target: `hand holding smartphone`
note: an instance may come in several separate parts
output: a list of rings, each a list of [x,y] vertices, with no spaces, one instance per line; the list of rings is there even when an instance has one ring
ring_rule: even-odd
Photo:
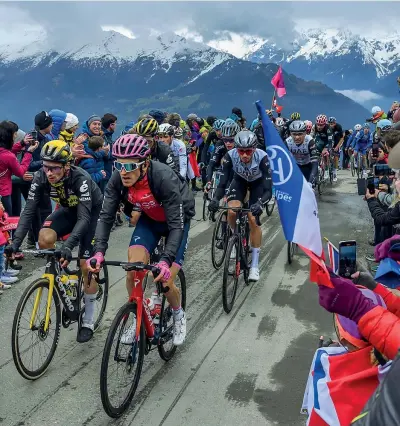
[[[352,240],[347,241],[339,241],[339,275],[345,278],[351,278],[351,275],[357,271],[356,256],[357,246],[356,241]]]

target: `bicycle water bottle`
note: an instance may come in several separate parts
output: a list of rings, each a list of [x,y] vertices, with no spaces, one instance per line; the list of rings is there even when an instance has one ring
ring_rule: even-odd
[[[146,303],[150,312],[151,316],[154,317],[154,303],[152,298],[147,298],[146,301]]]
[[[73,295],[72,294],[72,290],[70,285],[69,282],[68,276],[64,274],[63,273],[60,277],[60,279],[66,291],[67,296],[72,300]]]
[[[154,305],[154,309],[153,322],[155,325],[159,324],[160,318],[161,308],[162,298],[159,296],[157,291],[154,291],[151,298]]]

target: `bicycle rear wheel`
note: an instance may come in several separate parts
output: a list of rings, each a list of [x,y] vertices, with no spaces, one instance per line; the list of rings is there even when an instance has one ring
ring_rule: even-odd
[[[15,312],[12,329],[12,353],[14,362],[18,372],[26,379],[31,380],[36,380],[44,374],[51,363],[57,347],[60,333],[61,321],[61,309],[59,297],[53,286],[52,305],[50,309],[50,319],[48,330],[44,330],[46,312],[49,287],[49,280],[40,278],[26,288],[20,299]],[[44,356],[44,359],[35,365],[33,358],[36,352],[40,356],[44,354],[48,348],[48,354]],[[34,304],[37,299],[37,312],[31,328],[30,325]],[[25,342],[32,345],[24,350],[23,345]],[[20,327],[22,322],[25,322],[26,326]],[[21,337],[21,331],[26,331]],[[26,306],[27,311],[23,312]],[[30,338],[26,338],[30,333]],[[36,337],[36,342],[32,341]]]
[[[268,217],[270,217],[272,214],[275,206],[276,200],[275,202],[275,197],[272,197],[270,201],[266,203],[266,212]]]
[[[208,217],[208,206],[209,202],[207,194],[204,194],[203,199],[203,204],[202,217],[203,221],[206,221]]]
[[[225,210],[220,213],[215,224],[212,237],[211,252],[211,256],[213,267],[217,270],[219,270],[223,263],[226,255],[226,250],[228,238],[227,212],[226,210]],[[217,245],[218,244],[223,247],[218,249]]]
[[[236,294],[237,290],[238,280],[240,272],[240,243],[238,235],[234,234],[230,238],[227,245],[224,268],[223,277],[222,295],[223,303],[223,307],[226,313],[230,313],[233,307]],[[233,282],[231,291],[229,291],[229,280],[232,276]],[[233,267],[230,271],[230,266],[233,262]],[[232,253],[235,251],[237,253]]]
[[[100,390],[103,407],[108,416],[113,418],[117,418],[121,416],[129,406],[134,396],[138,386],[142,369],[145,352],[146,339],[143,321],[141,324],[139,337],[138,341],[134,338],[133,344],[122,344],[121,339],[122,335],[132,326],[136,324],[137,314],[137,307],[135,303],[126,303],[120,309],[115,317],[108,334],[103,353],[100,375]],[[117,375],[114,390],[112,387],[113,380],[109,377],[109,373],[119,369],[128,376],[124,380]],[[127,391],[125,395],[121,398],[121,391],[124,383]],[[109,366],[111,362],[116,362],[117,368]]]
[[[164,295],[162,305],[162,318],[160,318],[161,324],[161,337],[160,342],[158,346],[158,351],[161,358],[165,361],[169,361],[174,355],[176,351],[177,347],[173,345],[172,341],[173,337],[173,323],[172,310],[169,305],[165,306],[167,302]],[[175,285],[180,289],[181,299],[181,305],[183,310],[187,309],[186,308],[186,283],[185,274],[181,268],[177,276],[178,280],[175,280]]]

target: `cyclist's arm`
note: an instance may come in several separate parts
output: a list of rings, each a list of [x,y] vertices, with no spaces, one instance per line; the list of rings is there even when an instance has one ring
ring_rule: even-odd
[[[206,164],[207,160],[207,154],[212,141],[213,141],[214,137],[214,133],[212,130],[208,135],[206,140],[204,144],[201,156],[201,162],[204,164]]]
[[[215,192],[214,198],[218,200],[220,200],[225,194],[225,190],[229,183],[232,169],[232,161],[230,156],[229,153],[226,153],[221,162],[222,166],[222,170],[218,186]]]
[[[373,144],[373,134],[371,131],[370,134],[368,141],[367,148],[368,150],[372,148]]]
[[[311,171],[309,179],[309,182],[313,184],[316,180],[317,175],[318,171],[318,157],[319,157],[317,148],[314,140],[309,141],[309,150],[311,167]]]
[[[187,173],[188,161],[185,144],[184,146],[183,142],[178,144],[178,153],[179,167],[180,175],[184,178],[186,178]]]
[[[262,159],[260,163],[260,171],[262,172],[262,176],[263,194],[261,198],[261,203],[265,203],[271,199],[272,195],[272,182],[270,165],[268,160],[268,156],[266,155]]]
[[[111,230],[115,220],[115,216],[119,208],[121,197],[121,179],[118,171],[115,170],[112,175],[107,185],[105,190],[102,208],[99,216],[99,220],[97,225],[94,239],[95,243],[94,252],[102,252],[104,255],[108,247],[108,242]]]
[[[41,170],[34,174],[34,177],[28,192],[28,197],[27,197],[25,206],[19,220],[17,229],[15,230],[12,245],[16,251],[18,250],[30,228],[31,228],[33,222],[36,215],[43,190],[43,181],[42,177],[43,171]]]
[[[178,165],[174,158],[171,147],[160,141],[158,141],[158,153],[159,157],[158,160],[163,163],[169,166],[177,173],[178,173]]]
[[[74,186],[76,189],[75,193],[78,194],[79,193],[78,199],[77,212],[77,220],[73,229],[70,235],[66,241],[65,240],[64,246],[72,250],[72,249],[78,245],[81,238],[87,231],[91,218],[91,213],[94,199],[93,198],[94,196],[92,188],[92,182],[88,182],[87,176],[83,175],[74,181]]]
[[[207,182],[211,182],[213,173],[215,169],[221,162],[223,150],[223,146],[217,146],[215,150],[207,168]]]

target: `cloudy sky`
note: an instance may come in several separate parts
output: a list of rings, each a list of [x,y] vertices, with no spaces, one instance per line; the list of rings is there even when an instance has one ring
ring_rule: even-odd
[[[210,1],[200,2],[195,1],[175,2],[166,1],[158,2],[119,2],[115,1],[103,2],[59,2],[11,1],[0,3],[0,12],[2,16],[10,16],[10,25],[0,28],[0,43],[19,43],[26,32],[44,27],[55,48],[59,45],[75,39],[79,41],[85,40],[101,32],[102,28],[117,28],[122,32],[133,37],[147,37],[150,33],[172,31],[206,43],[214,47],[220,47],[238,56],[244,55],[250,41],[255,42],[265,39],[276,41],[282,47],[287,46],[296,37],[296,30],[301,29],[325,27],[344,27],[364,36],[377,36],[395,31],[400,10],[400,2],[387,2],[379,1],[379,11],[390,10],[383,21],[376,19],[377,2],[249,2],[214,2]]]

